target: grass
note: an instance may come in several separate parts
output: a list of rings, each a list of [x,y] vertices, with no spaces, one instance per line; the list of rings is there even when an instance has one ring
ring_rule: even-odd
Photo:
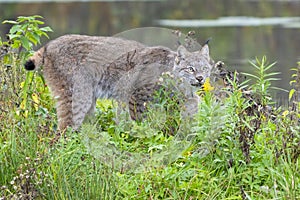
[[[182,121],[177,135],[167,134],[157,113],[150,113],[151,118],[140,123],[128,120],[124,113],[118,117],[118,123],[115,122],[116,115],[115,108],[110,101],[99,101],[94,122],[85,124],[79,132],[67,130],[64,136],[55,141],[57,130],[57,122],[53,100],[47,87],[39,75],[25,72],[22,66],[26,57],[20,52],[8,51],[0,63],[0,199],[188,199],[297,199],[300,195],[300,186],[299,163],[300,147],[299,104],[297,94],[299,90],[299,70],[296,70],[291,82],[292,88],[289,97],[289,105],[285,107],[274,107],[269,92],[271,88],[272,74],[265,58],[249,65],[257,69],[253,75],[254,85],[236,84],[234,76],[231,82],[231,89],[225,91],[226,95],[221,99],[215,92],[202,92],[199,110],[194,121],[186,123]],[[246,95],[251,90],[250,97]]]

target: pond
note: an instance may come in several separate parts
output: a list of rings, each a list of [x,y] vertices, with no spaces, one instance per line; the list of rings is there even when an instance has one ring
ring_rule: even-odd
[[[273,70],[281,72],[281,80],[273,84],[285,89],[289,88],[290,77],[292,73],[290,69],[297,66],[297,61],[300,61],[300,1],[287,0],[283,1],[227,0],[190,0],[186,1],[176,0],[121,1],[47,1],[7,1],[0,1],[0,20],[13,19],[21,15],[42,15],[45,19],[46,25],[50,26],[55,31],[49,35],[53,38],[68,33],[76,33],[94,35],[114,35],[127,30],[143,27],[159,27],[179,30],[185,33],[191,30],[195,31],[197,40],[200,44],[212,37],[210,47],[212,57],[216,60],[222,60],[231,68],[241,71],[252,72],[248,61],[266,55],[270,63],[277,62]],[[9,29],[9,25],[0,25],[0,32],[2,38]],[[275,93],[277,100],[286,99],[287,94],[277,91]],[[153,43],[158,37],[155,33],[149,33]]]

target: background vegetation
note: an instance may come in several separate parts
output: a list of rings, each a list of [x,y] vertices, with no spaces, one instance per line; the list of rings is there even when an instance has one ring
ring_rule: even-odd
[[[5,3],[0,1],[0,21],[7,19],[16,19],[17,16],[28,16],[37,14],[45,17],[46,23],[50,25],[55,31],[49,34],[51,40],[63,34],[76,33],[94,35],[113,35],[131,29],[143,27],[158,27],[157,20],[163,19],[214,20],[224,17],[232,17],[245,16],[263,18],[270,18],[274,17],[280,21],[284,18],[289,17],[299,17],[300,1],[268,1],[216,0],[190,0],[186,1],[178,0],[168,0],[118,1],[86,1],[82,2],[46,1],[27,2],[21,1]],[[266,55],[271,61],[277,61],[277,65],[273,67],[277,71],[282,72],[279,76],[282,80],[272,83],[286,89],[290,87],[288,83],[291,75],[290,70],[299,59],[299,49],[300,38],[299,19],[293,22],[282,25],[250,26],[199,27],[189,27],[185,28],[177,27],[168,27],[176,30],[178,29],[185,33],[193,29],[197,34],[198,42],[201,44],[212,36],[211,46],[211,55],[215,58],[225,61],[232,69],[237,69],[241,71],[248,71],[247,60],[255,60],[255,56],[260,55]],[[4,38],[11,26],[3,24],[0,28],[0,36]],[[284,97],[287,96],[280,91],[275,91],[276,99],[281,99],[286,103]],[[152,37],[154,41],[157,37]]]
[[[37,73],[25,73],[23,65],[34,44],[38,44],[42,36],[47,36],[47,32],[52,30],[48,27],[40,27],[43,23],[38,15],[29,17],[20,17],[15,21],[5,21],[13,25],[8,35],[8,40],[1,39],[0,88],[0,199],[7,199],[210,199],[296,199],[300,196],[299,157],[300,153],[299,108],[298,94],[299,88],[299,63],[291,82],[291,88],[289,98],[289,106],[282,108],[274,107],[270,92],[273,79],[272,65],[268,64],[264,57],[250,64],[256,71],[252,75],[255,84],[249,86],[245,83],[238,83],[232,75],[229,90],[224,89],[225,97],[219,98],[216,92],[201,92],[202,101],[199,106],[199,112],[193,122],[186,124],[182,121],[183,133],[188,135],[168,135],[156,122],[151,120],[140,123],[120,119],[118,124],[114,121],[115,115],[113,104],[107,101],[98,102],[96,122],[84,125],[80,132],[67,131],[64,136],[58,137],[54,103],[42,77]]]

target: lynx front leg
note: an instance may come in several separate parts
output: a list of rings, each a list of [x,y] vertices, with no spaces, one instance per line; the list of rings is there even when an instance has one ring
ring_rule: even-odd
[[[184,105],[184,109],[182,111],[181,115],[183,119],[187,119],[191,118],[190,119],[194,117],[194,115],[198,112],[198,108],[200,99],[198,96],[194,96],[194,97],[189,98],[185,101]]]

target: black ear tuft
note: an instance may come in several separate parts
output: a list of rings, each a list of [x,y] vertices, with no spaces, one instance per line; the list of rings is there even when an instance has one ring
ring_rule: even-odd
[[[32,60],[28,60],[24,65],[25,69],[28,70],[34,70],[35,69],[35,65],[33,61]]]
[[[213,39],[211,37],[207,39],[203,46],[205,45],[209,45],[208,44],[210,41],[211,40]]]

